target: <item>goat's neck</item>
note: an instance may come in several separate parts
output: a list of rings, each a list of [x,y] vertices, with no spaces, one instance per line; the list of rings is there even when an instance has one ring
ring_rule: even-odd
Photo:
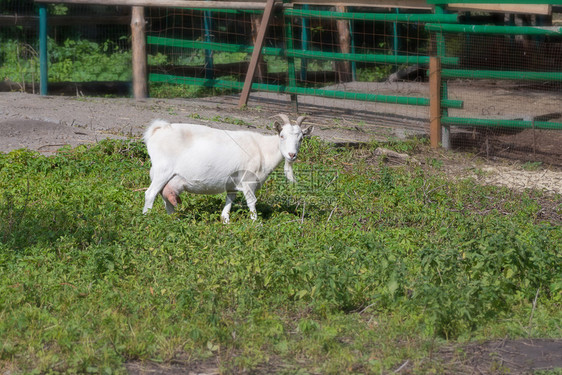
[[[293,173],[292,163],[286,160],[283,156],[280,150],[279,138],[277,136],[273,136],[270,138],[268,138],[268,146],[267,150],[271,150],[271,152],[264,155],[265,163],[264,162],[265,178],[285,159],[284,171],[286,178],[290,181],[295,182],[295,179]]]
[[[279,146],[279,136],[267,136],[262,149],[264,161],[263,168],[267,175],[273,171],[284,159]]]

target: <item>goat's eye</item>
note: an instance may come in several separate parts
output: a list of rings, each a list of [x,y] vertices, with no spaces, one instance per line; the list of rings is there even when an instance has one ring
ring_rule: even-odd
[[[280,138],[283,139],[285,138],[284,135],[280,135]]]

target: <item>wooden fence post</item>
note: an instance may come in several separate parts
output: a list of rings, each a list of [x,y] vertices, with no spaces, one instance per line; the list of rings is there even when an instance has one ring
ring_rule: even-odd
[[[144,14],[144,7],[134,6],[132,8],[131,28],[132,34],[132,48],[133,88],[133,93],[135,100],[144,99],[148,96],[147,73],[146,34],[145,36],[146,24]]]
[[[346,20],[337,20],[336,23],[338,31],[340,51],[341,53],[348,54],[351,52],[351,46],[350,21]],[[336,68],[338,77],[340,82],[348,82],[352,80],[351,67],[350,61],[344,60],[336,61]],[[340,5],[335,6],[336,12],[345,13],[347,9],[346,6]]]
[[[260,28],[261,21],[261,17],[257,14],[253,14],[251,17],[251,27],[252,39],[253,45],[256,45],[258,35]],[[267,65],[260,54],[256,68],[255,76],[257,77],[257,82],[263,82],[267,72]]]
[[[265,38],[266,32],[273,15],[273,9],[275,4],[275,0],[266,0],[266,4],[256,39],[250,62],[246,76],[238,107],[242,108],[247,105],[252,84],[261,53]]]
[[[441,117],[441,62],[439,57],[432,56],[430,57],[429,72],[430,98],[430,142],[432,148],[438,148],[440,145],[442,140]]]

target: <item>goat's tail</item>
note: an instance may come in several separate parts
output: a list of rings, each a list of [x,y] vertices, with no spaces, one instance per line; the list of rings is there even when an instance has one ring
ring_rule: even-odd
[[[170,123],[164,120],[157,119],[157,120],[152,121],[152,122],[145,132],[143,138],[145,143],[147,143],[154,134],[157,131],[163,128],[166,128],[170,126]]]

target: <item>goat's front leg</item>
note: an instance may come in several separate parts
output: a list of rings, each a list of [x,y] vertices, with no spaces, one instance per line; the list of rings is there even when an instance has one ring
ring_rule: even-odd
[[[229,222],[229,213],[231,209],[232,204],[236,197],[236,192],[227,192],[226,200],[225,205],[221,214],[221,219],[224,224],[228,224]]]
[[[250,184],[247,184],[244,188],[243,192],[251,215],[251,218],[254,222],[257,218],[256,205],[257,199],[255,195],[255,190],[251,188]]]

